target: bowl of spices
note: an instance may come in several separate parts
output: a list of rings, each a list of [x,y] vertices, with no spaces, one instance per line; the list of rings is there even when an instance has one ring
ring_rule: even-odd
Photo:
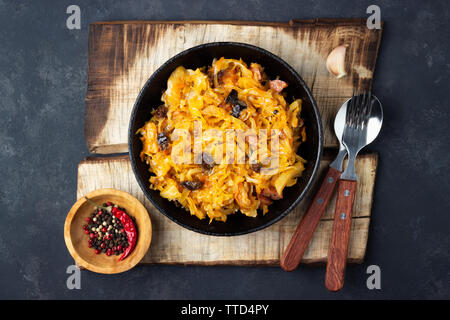
[[[99,273],[110,274],[124,272],[134,267],[144,257],[150,245],[152,232],[151,220],[145,207],[133,196],[123,191],[112,189],[100,189],[91,192],[78,200],[70,210],[65,222],[64,235],[67,248],[78,266]]]

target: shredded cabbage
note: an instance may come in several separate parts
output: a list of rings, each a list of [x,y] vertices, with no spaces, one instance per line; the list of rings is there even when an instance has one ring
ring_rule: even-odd
[[[283,94],[271,88],[262,67],[254,62],[249,67],[241,60],[221,58],[214,60],[209,68],[189,69],[179,66],[169,77],[166,91],[162,94],[163,114],[153,111],[150,119],[138,132],[143,143],[141,159],[149,165],[149,170],[154,174],[150,179],[150,188],[160,191],[161,196],[180,205],[200,219],[207,217],[211,220],[226,221],[228,215],[240,211],[247,216],[256,217],[258,208],[265,214],[273,200],[282,198],[283,189],[295,184],[303,172],[305,160],[295,153],[302,142],[306,140],[306,133],[300,116],[302,101],[298,98],[288,105]],[[241,148],[246,160],[244,163],[236,163],[237,155],[228,153],[230,140],[225,140],[225,132],[238,132],[252,130],[260,135],[257,141],[258,150],[265,150],[257,154],[251,151],[247,140],[244,141],[245,149]],[[180,163],[172,158],[172,152],[177,153],[198,150],[207,154],[214,159],[223,158],[222,162],[204,164],[206,160],[196,161],[189,153],[187,157],[191,163]],[[201,123],[202,137],[197,147],[190,141],[187,149],[185,141],[175,134],[176,130],[185,130],[194,138],[195,122]],[[235,110],[232,103],[226,101],[232,90],[236,91],[242,110]],[[279,150],[277,163],[273,166],[271,161],[275,156],[268,146],[278,138]],[[161,148],[157,143],[161,134],[168,138],[170,142],[168,149]],[[204,134],[215,128],[220,134]],[[237,137],[232,137],[231,142],[237,141]],[[248,163],[250,158],[257,163]],[[196,181],[190,184],[185,181]]]

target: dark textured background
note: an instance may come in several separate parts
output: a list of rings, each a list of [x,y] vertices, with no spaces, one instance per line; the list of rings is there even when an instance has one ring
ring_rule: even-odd
[[[14,1],[0,0],[0,154],[1,164],[0,205],[0,298],[59,299],[82,298],[216,299],[235,298],[257,299],[342,298],[346,299],[375,298],[450,298],[449,224],[450,220],[449,96],[450,54],[449,35],[450,1],[329,1],[325,0],[299,1],[256,0],[252,1],[189,1],[185,0],[133,1]],[[124,274],[108,276],[82,271],[82,290],[67,290],[66,285],[66,269],[73,261],[64,245],[63,228],[65,216],[75,200],[77,164],[88,154],[83,134],[84,98],[86,93],[88,24],[95,21],[144,19],[165,20],[243,20],[284,21],[309,18],[367,17],[366,9],[369,4],[379,4],[385,25],[373,88],[385,107],[385,122],[380,137],[369,149],[379,151],[380,159],[366,259],[363,265],[349,266],[344,289],[335,295],[327,292],[323,286],[325,268],[321,267],[301,267],[293,273],[287,273],[278,268],[244,267],[139,266]],[[67,30],[66,25],[66,8],[71,4],[79,5],[82,12],[82,30]],[[380,265],[382,289],[371,291],[366,288],[366,267],[372,264]]]

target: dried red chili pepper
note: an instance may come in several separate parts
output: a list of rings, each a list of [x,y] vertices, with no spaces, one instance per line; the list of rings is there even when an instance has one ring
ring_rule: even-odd
[[[137,236],[137,231],[134,224],[132,219],[125,212],[121,210],[116,207],[111,208],[111,213],[117,218],[118,218],[123,225],[128,239],[128,246],[124,251],[122,255],[119,259],[119,261],[120,261],[126,258],[134,249],[136,244]]]

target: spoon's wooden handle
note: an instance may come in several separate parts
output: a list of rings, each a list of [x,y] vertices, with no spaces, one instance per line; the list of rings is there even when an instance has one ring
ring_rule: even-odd
[[[348,251],[349,240],[352,220],[352,214],[357,182],[348,180],[340,180],[338,188],[338,192],[333,225],[331,241],[329,249],[325,280],[325,285],[328,290],[333,291],[338,291],[343,287]]]
[[[303,256],[324,211],[336,185],[336,182],[339,178],[341,172],[336,169],[329,167],[328,171],[317,193],[305,214],[302,218],[292,238],[285,251],[280,264],[284,271],[292,271],[297,268]]]

